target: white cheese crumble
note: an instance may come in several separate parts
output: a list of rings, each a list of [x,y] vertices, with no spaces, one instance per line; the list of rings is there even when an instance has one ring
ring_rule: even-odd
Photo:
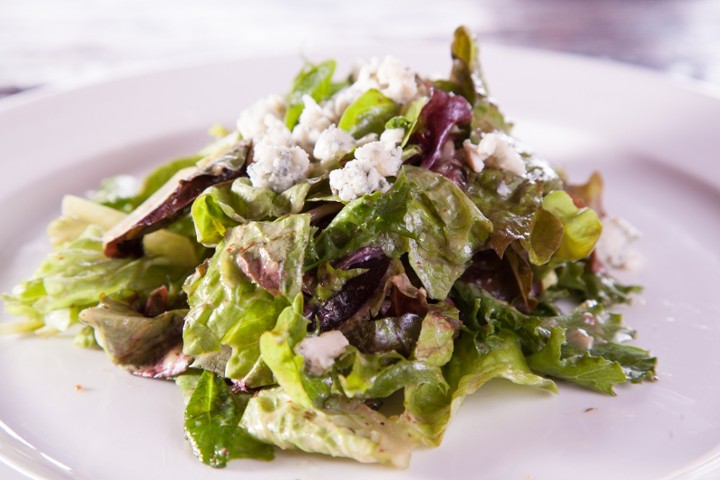
[[[340,90],[332,96],[325,106],[325,111],[326,115],[337,119],[341,118],[344,112],[363,92],[360,88],[356,88],[353,84]]]
[[[381,92],[393,100],[399,103],[406,103],[412,100],[418,94],[418,88],[416,78],[416,74],[407,66],[394,57],[386,57],[380,65],[377,72],[377,77],[381,87]]]
[[[632,225],[627,221],[619,217],[608,217],[603,220],[603,230],[600,238],[597,244],[597,252],[603,262],[614,268],[631,270],[637,267],[641,261],[640,255],[632,247],[633,243],[641,236],[640,232]]]
[[[508,185],[503,181],[501,181],[498,186],[496,190],[497,193],[502,197],[508,197],[512,192],[512,191]]]
[[[377,58],[373,58],[359,68],[356,82],[352,87],[363,91],[373,88],[378,89],[382,93],[397,103],[407,103],[414,99],[418,93],[418,87],[415,73],[410,68],[394,57],[387,56],[381,61]]]
[[[566,338],[569,343],[582,351],[588,351],[592,349],[594,342],[594,338],[589,335],[587,331],[581,328],[573,327],[568,330],[566,334]]]
[[[470,140],[466,140],[463,144],[469,166],[476,172],[481,172],[485,165],[510,172],[520,176],[526,173],[526,164],[515,147],[513,139],[507,135],[500,133],[485,133],[477,145],[473,144]]]
[[[402,141],[405,135],[405,130],[402,128],[396,128],[392,129],[388,129],[383,132],[380,137],[380,141],[389,144],[394,147],[402,143]]]
[[[247,168],[247,173],[254,187],[261,188],[268,188],[279,193],[285,191],[300,180],[306,178],[310,164],[308,153],[298,146],[289,146],[259,144],[254,147],[253,162]]]
[[[332,170],[329,175],[329,182],[332,192],[342,200],[348,202],[362,196],[379,190],[385,192],[389,187],[389,183],[372,164],[368,159],[356,159],[347,162],[343,168]]]
[[[485,154],[480,152],[478,148],[479,146],[474,144],[467,138],[463,143],[463,148],[465,152],[466,161],[470,167],[473,171],[478,173],[482,171],[484,167],[484,161],[487,157]]]
[[[292,134],[283,121],[278,119],[270,120],[271,117],[266,117],[266,127],[265,131],[261,133],[257,133],[253,140],[256,149],[261,146],[283,146],[288,147],[293,146]]]
[[[295,353],[303,357],[305,366],[312,375],[319,375],[332,366],[336,358],[342,354],[349,343],[346,337],[339,331],[333,330],[314,337],[307,337],[295,346]]]
[[[355,147],[355,139],[347,132],[338,128],[334,125],[331,125],[321,132],[316,141],[313,152],[313,156],[324,164],[339,160],[348,153]]]
[[[266,132],[270,126],[276,125],[278,120],[282,122],[287,107],[283,98],[276,95],[272,95],[258,101],[247,109],[241,112],[237,121],[237,128],[243,138],[256,140]]]
[[[371,142],[361,146],[356,149],[354,155],[357,160],[366,160],[383,176],[395,176],[402,164],[402,149],[394,144],[380,140]]]
[[[336,119],[340,118],[346,109],[367,90],[376,89],[397,103],[406,104],[418,97],[418,85],[415,72],[394,57],[385,57],[382,61],[377,58],[372,58],[369,62],[359,63],[356,67],[355,82],[339,91],[324,105],[326,114]]]
[[[295,143],[309,153],[313,151],[314,146],[322,132],[332,124],[332,119],[327,115],[325,110],[309,95],[304,95],[303,98],[304,107],[297,124],[292,131],[292,138]]]

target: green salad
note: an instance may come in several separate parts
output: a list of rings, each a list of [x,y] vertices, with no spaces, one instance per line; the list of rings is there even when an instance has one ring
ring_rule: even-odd
[[[288,94],[261,99],[241,112],[235,128],[213,127],[214,141],[197,154],[161,165],[139,183],[124,175],[106,179],[86,198],[66,196],[59,216],[48,228],[52,250],[35,273],[3,297],[7,312],[24,320],[0,325],[1,332],[50,334],[72,330],[79,346],[102,349],[113,363],[137,376],[176,382],[185,401],[184,432],[198,460],[217,468],[236,458],[272,459],[277,447],[407,467],[413,448],[438,445],[465,397],[495,378],[555,392],[557,380],[612,396],[616,384],[654,380],[655,359],[646,351],[624,343],[634,334],[610,308],[629,301],[638,287],[623,285],[610,276],[595,248],[603,230],[602,181],[595,173],[586,184],[571,185],[558,170],[526,149],[511,135],[511,124],[488,94],[474,37],[463,26],[453,33],[450,76],[442,80],[423,77],[392,56],[360,63],[346,78],[336,76],[334,60],[305,65],[290,84]]]

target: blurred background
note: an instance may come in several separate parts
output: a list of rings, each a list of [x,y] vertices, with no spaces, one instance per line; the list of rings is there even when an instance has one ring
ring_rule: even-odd
[[[0,0],[0,97],[41,86],[81,82],[110,76],[114,73],[170,63],[239,56],[255,56],[276,53],[298,53],[303,47],[326,43],[341,45],[415,41],[419,49],[427,42],[448,42],[454,27],[463,23],[476,31],[481,41],[574,53],[624,62],[653,69],[680,78],[702,80],[707,88],[720,90],[720,0],[470,0],[416,1],[268,0],[259,1],[223,0]]]

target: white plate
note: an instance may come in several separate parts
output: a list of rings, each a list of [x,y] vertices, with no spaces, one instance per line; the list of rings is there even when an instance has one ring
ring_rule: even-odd
[[[613,398],[562,385],[558,396],[497,381],[468,399],[451,425],[441,448],[416,452],[407,472],[311,455],[279,452],[276,462],[235,461],[223,472],[198,464],[182,437],[182,399],[173,384],[133,377],[111,366],[102,353],[77,349],[65,338],[0,338],[0,456],[15,475],[54,479],[202,478],[345,479],[376,478],[601,479],[703,478],[720,475],[720,385],[719,379],[720,311],[718,293],[720,218],[720,170],[718,166],[720,102],[643,71],[583,59],[493,46],[483,53],[494,95],[516,121],[518,135],[541,154],[567,166],[571,178],[580,182],[594,168],[602,171],[606,180],[606,209],[627,219],[645,233],[639,245],[645,260],[641,269],[624,277],[647,286],[640,302],[624,311],[628,322],[639,330],[638,344],[651,349],[660,358],[657,383],[621,387]],[[6,291],[35,268],[46,248],[43,227],[57,214],[62,193],[81,194],[109,174],[149,169],[154,163],[197,150],[204,143],[206,127],[217,122],[231,124],[238,112],[260,95],[285,91],[301,62],[299,57],[224,62],[168,69],[61,92],[20,96],[0,103],[0,149],[4,174],[0,196],[1,288]],[[449,68],[447,46],[393,52],[424,73],[443,73]],[[340,70],[348,71],[357,52],[339,54]]]

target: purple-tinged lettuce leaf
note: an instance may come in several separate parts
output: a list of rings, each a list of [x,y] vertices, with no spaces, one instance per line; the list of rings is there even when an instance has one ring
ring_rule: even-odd
[[[512,248],[507,250],[501,259],[494,250],[487,250],[480,252],[473,257],[471,265],[460,278],[464,282],[478,286],[496,298],[507,302],[519,310],[527,313],[533,310],[537,304],[537,287],[531,266],[523,255],[524,252]]]
[[[466,126],[472,121],[472,107],[464,97],[445,92],[436,88],[432,93],[430,99],[420,113],[420,121],[421,125],[417,130],[411,141],[420,145],[422,150],[420,165],[425,168],[435,171],[440,165],[441,152],[446,141],[451,138],[451,133],[456,126]]]
[[[250,150],[250,144],[245,141],[214,153],[200,161],[197,166],[177,171],[163,186],[158,189],[122,221],[106,232],[104,236],[104,252],[107,257],[118,258],[133,256],[143,255],[142,240],[143,236],[168,225],[184,215],[190,208],[193,201],[208,187],[234,179],[241,175]]]
[[[260,357],[259,341],[262,334],[275,326],[277,318],[301,290],[305,247],[311,235],[307,215],[286,216],[274,222],[253,222],[229,231],[226,239],[218,245],[215,255],[205,264],[201,265],[185,284],[191,309],[187,316],[183,335],[185,352],[192,356],[221,351],[223,344],[233,349],[225,370],[225,377],[244,382],[250,388],[273,384],[272,374]],[[276,285],[278,296],[273,295],[258,283]],[[266,254],[272,262],[261,264],[252,260]],[[245,235],[249,230],[253,235],[252,239]],[[270,265],[273,271],[266,270]]]
[[[173,377],[184,371],[189,363],[189,358],[180,353],[182,338],[182,326],[187,309],[178,309],[158,311],[138,309],[137,301],[138,295],[117,295],[113,297],[103,296],[98,307],[84,309],[80,314],[80,320],[85,324],[93,327],[97,341],[113,363],[136,375],[157,378]]]
[[[381,307],[385,296],[385,286],[388,278],[397,271],[396,263],[384,255],[368,266],[366,272],[348,280],[343,286],[344,287],[316,309],[315,313],[320,331],[339,329],[346,330],[375,316]]]
[[[236,227],[229,231],[225,239],[225,252],[247,277],[274,296],[284,296],[289,302],[302,291],[304,256],[312,234],[312,229],[309,224],[310,216],[305,214],[285,216],[271,222],[251,222]]]
[[[404,356],[409,357],[417,342],[422,327],[423,317],[412,313],[407,313],[396,317],[386,317],[364,322],[351,330],[347,331],[345,334],[351,344],[363,353],[397,352]]]

